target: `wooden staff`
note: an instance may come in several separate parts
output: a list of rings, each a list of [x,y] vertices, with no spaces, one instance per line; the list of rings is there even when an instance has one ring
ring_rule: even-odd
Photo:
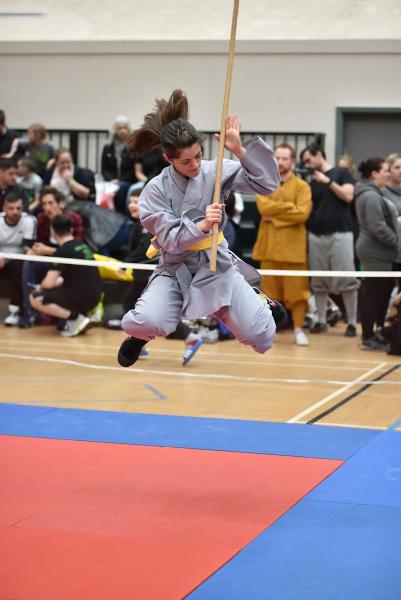
[[[239,4],[239,0],[234,0],[229,51],[227,65],[223,106],[221,121],[220,134],[218,152],[215,186],[214,190],[213,203],[219,203],[221,198],[221,182],[225,140],[226,122],[228,114],[229,99],[231,89],[232,75],[235,47],[238,14]],[[212,244],[210,260],[210,271],[216,272],[218,237],[218,224],[214,222],[212,230]]]

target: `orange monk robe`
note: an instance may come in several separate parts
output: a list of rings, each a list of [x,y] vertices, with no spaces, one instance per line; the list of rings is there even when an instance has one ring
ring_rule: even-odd
[[[257,195],[256,200],[261,219],[256,242],[253,249],[253,258],[260,261],[261,269],[289,269],[300,270],[307,269],[307,233],[305,223],[309,216],[312,208],[311,192],[310,185],[293,174],[273,193],[268,196]],[[262,287],[264,292],[271,297],[284,302],[287,308],[295,310],[293,316],[296,326],[302,327],[307,298],[310,296],[308,277],[289,277],[269,276],[263,278]]]
[[[256,200],[261,219],[256,242],[253,249],[253,259],[261,261],[267,260],[274,261],[307,264],[307,234],[305,223],[310,214],[312,206],[310,186],[304,181],[293,174],[275,192],[268,196],[257,195]],[[263,221],[263,217],[270,217],[272,221]]]

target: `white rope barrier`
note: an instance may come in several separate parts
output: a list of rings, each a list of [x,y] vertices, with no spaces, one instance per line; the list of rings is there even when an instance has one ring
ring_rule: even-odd
[[[63,258],[48,256],[38,256],[34,255],[0,252],[0,258],[15,260],[65,264],[85,266],[93,266],[97,267],[104,266],[117,270],[122,268],[125,269],[131,268],[135,270],[148,270],[152,271],[158,266],[153,264],[133,263],[129,263],[112,260],[92,260]],[[370,278],[374,277],[378,278],[395,277],[401,278],[401,271],[333,271],[289,270],[257,269],[261,275],[289,276],[324,277],[339,277],[348,278],[352,277],[363,278]]]

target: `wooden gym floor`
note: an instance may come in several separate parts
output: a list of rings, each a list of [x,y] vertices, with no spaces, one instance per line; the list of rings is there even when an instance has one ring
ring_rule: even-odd
[[[141,413],[299,423],[309,423],[386,429],[400,418],[401,376],[401,357],[360,350],[358,339],[350,339],[343,336],[344,325],[339,324],[326,334],[310,336],[310,347],[298,347],[293,343],[291,331],[279,333],[273,348],[263,357],[235,341],[204,344],[186,367],[181,366],[184,344],[180,341],[159,339],[148,343],[149,355],[127,371],[116,364],[116,351],[124,336],[122,332],[110,331],[100,327],[91,329],[84,335],[71,339],[62,338],[53,327],[37,327],[27,330],[2,327],[1,340],[2,402]]]
[[[401,596],[399,558],[401,551],[401,471],[399,446],[401,378],[401,358],[361,351],[357,340],[343,337],[344,325],[338,325],[327,334],[310,337],[311,345],[303,349],[294,345],[291,332],[280,333],[272,350],[262,357],[235,341],[203,344],[188,366],[181,367],[184,342],[159,339],[149,344],[149,355],[127,370],[116,364],[116,352],[124,334],[98,327],[75,339],[62,338],[52,326],[24,330],[1,328],[0,468],[3,482],[0,498],[0,599],[28,600],[137,598],[143,600],[302,600],[375,599],[398,600]]]

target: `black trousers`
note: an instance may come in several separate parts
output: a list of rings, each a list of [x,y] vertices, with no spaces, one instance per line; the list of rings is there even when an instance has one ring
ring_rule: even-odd
[[[386,313],[387,311],[392,290],[394,286],[394,279],[390,277],[384,278],[366,278],[362,284],[360,298],[360,316],[362,328],[362,339],[366,340],[373,336],[375,326],[379,328],[383,327]]]
[[[22,271],[24,262],[19,260],[8,260],[4,267],[0,269],[0,286],[7,291],[10,303],[21,308],[23,307]]]

